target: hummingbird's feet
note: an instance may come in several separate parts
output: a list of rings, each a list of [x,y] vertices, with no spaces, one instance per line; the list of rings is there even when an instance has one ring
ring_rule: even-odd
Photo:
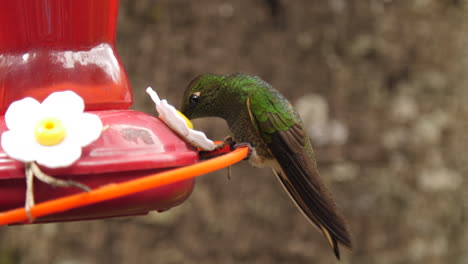
[[[226,146],[229,145],[227,146],[232,146],[233,143],[235,143],[233,138],[231,137],[233,136],[228,136],[226,137],[225,137],[223,141],[220,143],[216,144],[214,151],[221,149],[222,149]]]
[[[246,146],[249,148],[249,152],[245,159],[243,160],[247,160],[249,159],[252,152],[253,148],[250,143],[236,143],[232,136],[228,136],[224,139],[223,146],[228,145],[229,145],[230,150],[232,151],[238,148],[238,147],[242,147]],[[231,170],[231,166],[228,166],[227,169],[227,177],[230,181],[232,172]]]
[[[40,170],[36,163],[31,162],[25,164],[26,186],[26,195],[25,208],[27,216],[30,222],[34,222],[34,217],[32,216],[31,209],[35,204],[34,197],[34,186],[33,184],[34,176],[43,182],[54,186],[65,187],[75,187],[87,192],[92,190],[87,186],[78,182],[73,181],[69,180],[60,180],[46,174]]]
[[[232,151],[238,148],[239,147],[248,147],[249,151],[248,155],[244,159],[244,160],[248,160],[254,150],[253,146],[250,143],[246,142],[238,143],[234,140],[232,136],[228,136],[223,140],[225,141],[221,143],[223,147],[227,145],[229,145],[230,150]]]
[[[229,145],[231,150],[231,151],[236,149],[239,147],[243,147],[247,146],[249,150],[249,152],[247,156],[244,160],[248,160],[254,149],[252,145],[250,143],[246,142],[238,143],[234,140],[232,136],[227,136],[224,140],[223,145]]]
[[[244,160],[248,160],[251,156],[252,152],[253,154],[254,149],[250,143],[236,143],[232,137],[230,136],[229,136],[224,139],[224,141],[216,145],[215,149],[211,151],[199,151],[199,155],[201,160],[203,160],[215,157],[224,154],[228,153],[238,148],[239,147],[243,147],[247,146],[249,148],[249,152],[247,156]]]
[[[230,145],[231,146],[236,143],[234,140],[235,139],[231,136],[228,136],[224,138],[224,142],[222,143]]]
[[[242,160],[248,160],[250,159],[253,152],[254,152],[254,148],[253,147],[250,143],[246,142],[239,143],[233,142],[230,144],[231,150],[234,150],[240,147],[248,147],[248,153],[246,157]]]
[[[199,151],[199,156],[201,160],[204,160],[212,158],[231,152],[232,150],[231,146],[232,142],[234,142],[231,136],[227,136],[221,143],[216,144],[214,150],[208,151],[203,150]]]

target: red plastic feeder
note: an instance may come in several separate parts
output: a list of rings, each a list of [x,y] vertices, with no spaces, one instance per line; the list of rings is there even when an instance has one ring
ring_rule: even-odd
[[[87,111],[93,110],[108,127],[97,141],[83,149],[83,156],[71,167],[54,170],[42,169],[47,173],[57,178],[74,180],[87,185],[92,188],[125,181],[195,163],[198,161],[198,152],[187,144],[158,119],[144,113],[127,110],[132,102],[130,85],[115,48],[116,23],[118,10],[118,0],[39,0],[32,2],[28,0],[0,0],[0,114],[4,114],[11,102],[29,96],[41,101],[54,91],[73,90],[85,99]],[[144,214],[152,210],[166,210],[183,202],[189,197],[194,186],[194,179],[189,179],[131,195],[36,219],[36,222],[50,222],[102,218],[127,215]],[[0,149],[0,212],[24,206],[25,194],[25,178],[23,164],[8,158],[4,152]],[[80,192],[74,188],[66,188],[54,187],[35,180],[34,191],[37,203]],[[0,133],[6,130],[3,115],[0,119]]]

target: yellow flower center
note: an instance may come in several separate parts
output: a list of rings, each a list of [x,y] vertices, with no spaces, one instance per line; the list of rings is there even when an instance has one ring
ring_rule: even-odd
[[[179,115],[184,119],[190,129],[193,129],[193,125],[191,121],[183,114],[182,114],[180,111],[176,110]]]
[[[63,124],[60,120],[56,118],[49,117],[41,120],[36,126],[34,131],[35,137],[38,143],[45,146],[51,146],[56,145],[63,141],[66,135],[66,130]]]

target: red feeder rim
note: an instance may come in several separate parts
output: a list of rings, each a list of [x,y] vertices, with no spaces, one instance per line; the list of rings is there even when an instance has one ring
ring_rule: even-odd
[[[227,154],[191,165],[147,176],[137,179],[117,184],[109,184],[98,188],[86,193],[80,193],[40,203],[31,208],[31,213],[33,217],[40,217],[92,204],[117,198],[158,187],[169,184],[193,178],[234,164],[246,158],[249,153],[248,147],[239,147],[239,148]],[[26,212],[24,208],[17,208],[6,212],[0,213],[0,225],[5,225],[23,222],[28,220]]]

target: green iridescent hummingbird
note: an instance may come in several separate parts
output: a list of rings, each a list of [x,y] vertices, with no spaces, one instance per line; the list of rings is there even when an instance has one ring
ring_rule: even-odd
[[[189,119],[205,117],[219,117],[225,119],[232,133],[232,139],[238,143],[249,143],[253,148],[248,160],[255,167],[271,167],[279,180],[302,213],[324,234],[338,259],[340,255],[338,244],[351,248],[351,238],[344,219],[338,209],[332,196],[320,179],[312,147],[299,116],[290,103],[276,90],[266,82],[257,77],[244,74],[221,75],[203,74],[191,81],[184,94],[181,110]]]

